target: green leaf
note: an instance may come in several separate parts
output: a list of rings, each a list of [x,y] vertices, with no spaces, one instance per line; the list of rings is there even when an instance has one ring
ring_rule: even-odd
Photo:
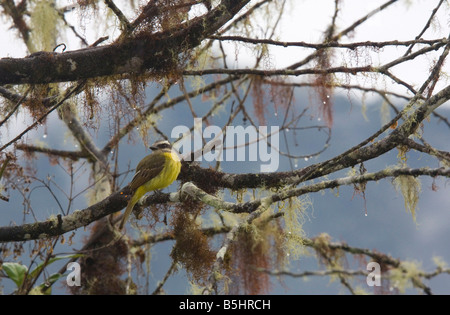
[[[82,254],[75,254],[73,255],[59,256],[49,259],[45,264],[44,262],[39,264],[34,270],[30,272],[30,276],[33,277],[35,277],[40,274],[41,270],[45,267],[51,264],[56,261],[64,259],[70,259],[77,258],[83,256]]]
[[[2,269],[10,279],[14,281],[18,288],[20,288],[23,283],[26,274],[28,270],[28,268],[27,267],[23,265],[18,263],[7,262],[2,264]]]
[[[20,288],[24,282],[25,276],[28,272],[28,268],[22,264],[10,262],[7,262],[2,264],[1,268],[10,279],[14,281],[18,288]],[[75,255],[59,256],[49,259],[46,263],[42,262],[33,270],[27,275],[27,279],[32,279],[38,276],[42,270],[42,269],[56,261],[64,259],[70,259],[77,258],[83,256],[82,254],[73,254]],[[33,288],[30,292],[30,294],[51,294],[51,286],[46,288],[45,284],[42,284]],[[58,273],[52,275],[48,278],[46,283],[52,284],[58,280],[62,275]]]
[[[40,285],[35,287],[31,290],[29,294],[32,295],[51,295],[52,291],[52,285],[62,277],[63,277],[63,274],[57,273],[55,273],[46,279],[46,282],[41,284]]]

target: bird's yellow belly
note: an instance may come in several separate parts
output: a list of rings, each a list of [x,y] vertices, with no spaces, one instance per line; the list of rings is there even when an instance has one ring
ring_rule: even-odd
[[[166,161],[163,169],[159,175],[154,178],[143,185],[145,190],[146,191],[157,190],[162,189],[168,186],[174,182],[177,178],[179,174],[181,167],[181,163],[178,157],[175,153],[163,153],[166,157]]]

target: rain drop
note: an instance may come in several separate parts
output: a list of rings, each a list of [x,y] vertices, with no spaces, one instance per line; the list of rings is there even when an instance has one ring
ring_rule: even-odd
[[[47,138],[47,134],[44,134],[43,137],[44,139]]]
[[[310,159],[307,157],[305,157],[304,160],[307,161]]]
[[[365,214],[366,218],[368,215],[366,212]]]

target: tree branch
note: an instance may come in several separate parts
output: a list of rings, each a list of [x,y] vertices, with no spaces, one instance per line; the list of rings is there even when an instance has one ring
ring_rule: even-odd
[[[138,203],[142,206],[147,206],[154,204],[172,202],[180,202],[182,199],[182,195],[186,193],[212,206],[229,211],[237,213],[249,213],[253,216],[255,212],[268,204],[309,193],[317,192],[326,189],[334,188],[343,185],[348,185],[370,181],[376,181],[388,177],[394,177],[403,175],[416,176],[429,176],[434,177],[439,176],[450,177],[450,168],[429,169],[425,168],[418,169],[403,168],[399,169],[384,170],[376,173],[367,173],[363,175],[343,178],[339,179],[326,181],[298,188],[286,190],[276,193],[264,198],[249,202],[232,204],[222,201],[218,202],[218,198],[208,195],[189,183],[185,184],[179,192],[167,194],[149,195]],[[103,217],[121,210],[126,206],[130,192],[128,186],[111,195],[107,198],[83,210],[80,210],[66,216],[59,216],[44,221],[18,226],[0,227],[0,242],[23,241],[45,238],[60,235],[87,225]]]
[[[179,54],[187,51],[199,45],[201,41],[215,32],[222,26],[229,21],[247,4],[250,0],[222,0],[221,4],[203,16],[195,18],[168,30],[149,34],[144,32],[131,38],[105,46],[87,48],[58,54],[56,53],[44,52],[24,58],[0,58],[0,85],[9,84],[24,84],[28,83],[43,84],[47,83],[72,81],[102,76],[117,75],[128,73],[140,73],[147,71],[161,72],[176,62]]]
[[[0,227],[0,243],[15,241],[23,241],[41,239],[61,235],[68,232],[87,225],[105,216],[121,210],[127,205],[127,190],[125,188],[120,191],[114,193],[102,201],[83,210],[74,211],[73,213],[66,216],[59,215],[44,221],[16,226]]]
[[[15,143],[19,140],[28,132],[39,124],[52,112],[61,106],[68,99],[74,94],[83,86],[84,86],[84,82],[82,81],[72,87],[68,88],[65,92],[60,98],[56,104],[52,106],[49,110],[42,115],[33,123],[24,130],[17,136],[7,143],[1,147],[0,148],[0,152],[12,144]]]
[[[15,145],[16,149],[32,153],[36,152],[58,157],[69,158],[73,160],[77,160],[83,158],[88,158],[89,154],[87,152],[79,151],[72,151],[60,150],[43,147],[34,146],[20,143]]]
[[[300,47],[316,49],[335,48],[341,48],[354,50],[360,48],[365,48],[369,47],[376,48],[382,48],[388,46],[409,46],[415,44],[424,44],[432,46],[439,43],[443,45],[447,44],[447,39],[440,39],[428,40],[420,39],[405,41],[397,41],[399,40],[375,42],[371,41],[348,43],[340,43],[335,41],[315,44],[302,41],[296,42],[290,42],[267,39],[262,39],[239,36],[210,36],[209,39],[224,41],[237,41],[245,43],[258,44],[263,44],[286,47]]]

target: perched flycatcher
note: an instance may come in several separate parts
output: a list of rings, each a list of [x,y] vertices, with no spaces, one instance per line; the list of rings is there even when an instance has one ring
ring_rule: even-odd
[[[181,163],[178,153],[172,149],[172,145],[167,140],[162,140],[154,143],[150,148],[153,152],[149,155],[145,157],[138,163],[134,177],[129,185],[133,193],[131,198],[124,213],[119,229],[122,229],[137,202],[148,192],[165,188],[177,179],[179,173],[181,168]]]

